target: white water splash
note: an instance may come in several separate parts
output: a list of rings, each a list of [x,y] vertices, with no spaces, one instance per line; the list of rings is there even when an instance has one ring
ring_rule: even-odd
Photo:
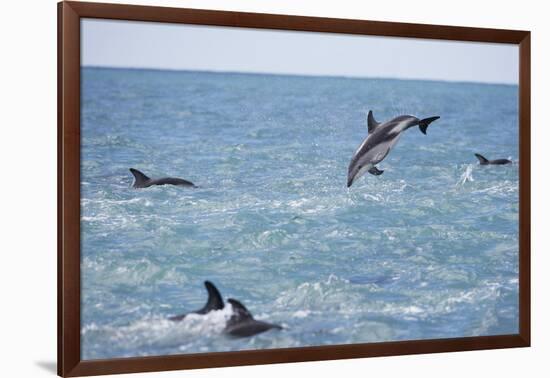
[[[468,164],[465,169],[456,185],[457,187],[463,185],[467,182],[472,182],[474,181],[473,172],[473,166],[472,164]]]

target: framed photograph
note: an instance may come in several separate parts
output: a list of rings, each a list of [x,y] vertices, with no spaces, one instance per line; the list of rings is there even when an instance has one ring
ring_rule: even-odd
[[[78,2],[61,2],[58,6],[59,25],[58,104],[59,165],[58,178],[58,374],[76,376],[516,347],[530,346],[530,32],[522,31]]]

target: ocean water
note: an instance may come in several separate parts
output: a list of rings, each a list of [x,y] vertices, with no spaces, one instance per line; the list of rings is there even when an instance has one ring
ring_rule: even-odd
[[[82,73],[82,161],[81,170],[82,252],[81,334],[83,359],[91,359],[440,338],[518,333],[518,86],[446,82],[83,68]],[[407,130],[395,148],[378,167],[386,172],[378,177],[367,174],[346,189],[347,167],[354,151],[367,135],[366,114],[370,108],[380,122],[404,113],[422,117],[441,115],[424,136],[417,128]],[[224,297],[240,299],[257,318],[283,325],[284,329],[242,339],[227,338],[222,332],[230,307],[203,317],[191,316],[178,324],[167,320],[169,316],[199,309],[207,301],[203,280],[214,281]],[[195,182],[197,189],[168,186],[132,190],[131,166],[153,177],[176,176]],[[510,158],[517,163],[506,166],[479,166],[473,154],[478,152],[491,159]]]

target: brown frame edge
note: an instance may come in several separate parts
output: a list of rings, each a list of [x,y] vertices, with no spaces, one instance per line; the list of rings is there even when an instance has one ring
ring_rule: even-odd
[[[129,5],[77,2],[59,2],[58,7],[58,376],[76,376],[144,372],[230,366],[343,359],[384,356],[506,348],[530,346],[530,291],[530,80],[530,32],[525,31],[338,19],[220,11]],[[520,72],[519,89],[520,183],[519,226],[520,230],[519,295],[519,334],[447,339],[423,340],[230,352],[82,361],[80,357],[80,18],[95,18],[270,29],[432,39],[515,44],[519,45]]]

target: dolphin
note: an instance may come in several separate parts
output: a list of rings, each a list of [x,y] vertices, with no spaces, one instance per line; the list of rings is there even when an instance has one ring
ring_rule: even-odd
[[[227,301],[232,305],[233,313],[227,323],[224,332],[229,335],[235,337],[248,337],[273,329],[281,330],[283,328],[279,325],[273,324],[257,320],[255,320],[251,314],[243,304],[234,299],[231,298]]]
[[[199,310],[194,311],[190,313],[187,313],[175,316],[169,318],[169,320],[176,321],[180,321],[184,319],[188,314],[198,314],[203,315],[215,310],[222,310],[224,307],[224,303],[221,295],[217,288],[209,281],[205,281],[204,284],[207,290],[208,294],[208,299],[206,304]]]
[[[282,329],[281,326],[257,320],[255,320],[251,314],[242,303],[230,297],[228,301],[232,309],[231,315],[224,328],[224,333],[233,337],[248,337],[273,329]],[[188,314],[196,314],[205,315],[212,311],[221,310],[225,308],[224,303],[221,295],[217,288],[209,281],[205,281],[204,284],[208,292],[208,299],[206,304],[199,310],[167,318],[173,321],[182,321]]]
[[[197,188],[192,182],[182,179],[178,178],[167,177],[156,179],[152,179],[147,176],[140,171],[131,167],[129,171],[133,174],[134,178],[133,188],[146,188],[155,185],[165,185],[167,184],[179,186],[192,187]]]
[[[505,159],[488,160],[483,156],[481,154],[475,153],[474,155],[476,156],[479,161],[480,166],[481,165],[500,165],[511,164],[512,162],[511,160]]]
[[[376,175],[380,175],[385,171],[377,169],[376,165],[384,159],[400,138],[402,132],[411,127],[418,126],[420,130],[424,135],[430,123],[440,118],[439,116],[435,116],[423,119],[419,119],[410,115],[402,115],[383,123],[376,122],[371,109],[368,114],[367,120],[368,130],[368,135],[355,152],[349,164],[347,186],[348,188],[360,177],[366,172]]]

